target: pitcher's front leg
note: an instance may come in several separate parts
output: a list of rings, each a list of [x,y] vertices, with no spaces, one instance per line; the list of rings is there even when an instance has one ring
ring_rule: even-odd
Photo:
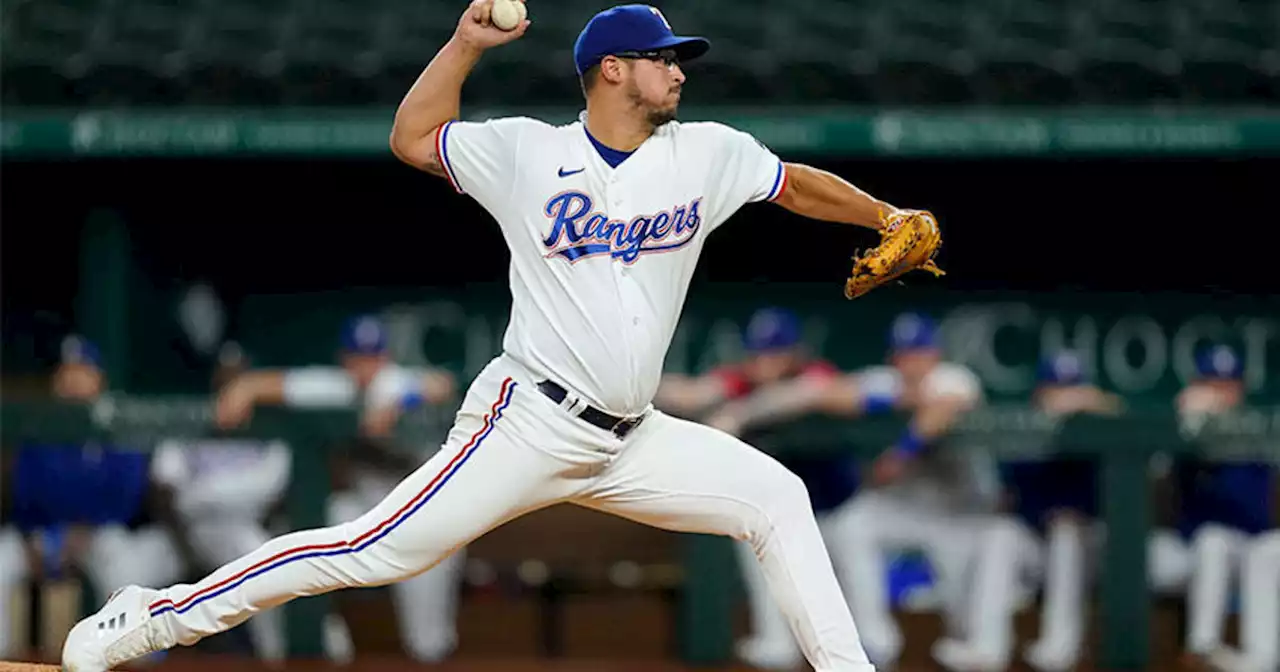
[[[803,481],[774,459],[724,432],[655,412],[635,432],[597,485],[575,503],[669,530],[723,535],[750,543],[758,558],[769,588],[811,665],[819,672],[873,672],[837,580]]]

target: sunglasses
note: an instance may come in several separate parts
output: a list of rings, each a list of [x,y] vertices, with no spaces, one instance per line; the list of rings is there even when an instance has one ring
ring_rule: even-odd
[[[668,67],[679,64],[679,59],[674,49],[664,49],[655,51],[625,51],[612,54],[616,57],[627,59],[639,59],[656,61],[661,62]]]

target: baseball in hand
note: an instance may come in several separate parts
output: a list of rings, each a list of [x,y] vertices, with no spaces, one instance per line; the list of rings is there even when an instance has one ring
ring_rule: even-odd
[[[493,0],[491,11],[491,22],[498,28],[505,31],[515,30],[527,16],[527,10],[523,1],[517,0]]]

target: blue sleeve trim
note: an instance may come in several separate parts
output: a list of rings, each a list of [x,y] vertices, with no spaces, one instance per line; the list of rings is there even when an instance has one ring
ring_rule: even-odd
[[[781,193],[785,185],[786,179],[785,167],[782,161],[779,160],[774,182],[770,189],[769,194],[766,200],[771,201],[775,200]]]
[[[454,122],[450,121],[442,125],[438,133],[438,153],[440,157],[442,165],[451,184],[460,195],[465,193],[458,181],[456,174],[448,155],[448,137],[449,131]]]

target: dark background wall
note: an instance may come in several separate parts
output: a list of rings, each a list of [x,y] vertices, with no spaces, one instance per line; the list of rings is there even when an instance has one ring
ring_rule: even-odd
[[[232,310],[247,296],[367,287],[448,288],[505,283],[508,255],[495,224],[472,199],[454,194],[445,182],[389,160],[200,160],[11,161],[4,164],[2,291],[5,371],[38,371],[55,355],[59,337],[75,326],[81,227],[94,209],[110,209],[126,220],[142,272],[136,280],[140,296],[172,293],[200,278],[212,282]],[[970,290],[1007,290],[1058,293],[1089,290],[1253,295],[1280,315],[1280,282],[1267,257],[1276,217],[1270,199],[1280,162],[1273,160],[889,160],[813,161],[896,205],[932,209],[941,219],[945,236],[940,262],[949,274],[941,281],[922,275],[909,280],[912,287],[940,287],[959,296]],[[786,282],[827,283],[837,296],[855,249],[876,242],[870,231],[804,220],[768,203],[747,205],[708,243],[697,274],[692,296],[716,283],[761,282],[775,290]]]
[[[454,194],[444,182],[388,160],[349,161],[219,160],[32,161],[4,164],[3,263],[6,309],[61,306],[74,286],[76,238],[87,212],[98,206],[114,208],[126,218],[150,275],[158,281],[204,275],[228,287],[274,291],[370,285],[454,285],[505,278],[507,254],[495,225],[474,201]],[[1280,167],[1276,160],[947,161],[943,160],[814,161],[898,206],[933,209],[944,226],[945,242],[940,258],[952,288],[1177,290],[1194,291],[1212,288],[1249,293],[1272,293],[1280,282],[1265,262],[1268,237],[1277,220],[1270,202]],[[711,240],[699,268],[698,281],[840,281],[854,248],[875,242],[869,233],[806,221],[769,204],[747,205]]]

